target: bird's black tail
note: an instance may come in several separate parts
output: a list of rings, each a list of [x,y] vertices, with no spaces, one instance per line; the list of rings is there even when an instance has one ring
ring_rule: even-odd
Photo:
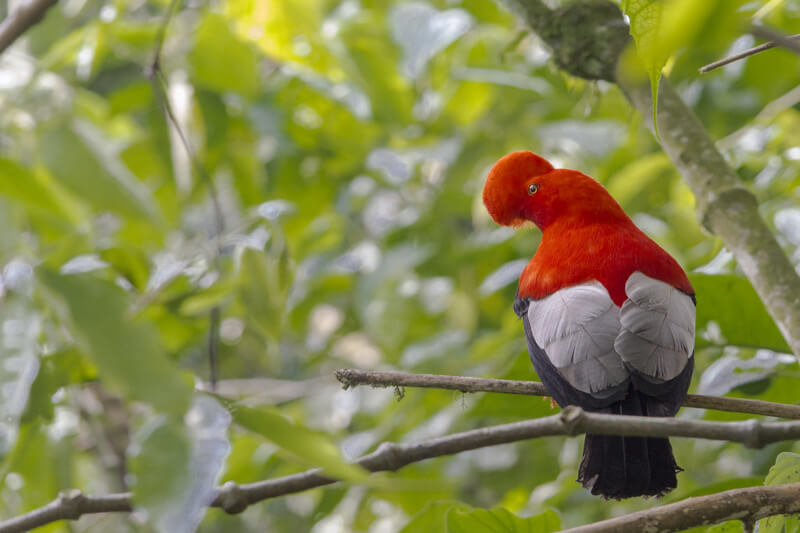
[[[677,472],[682,470],[676,463],[669,440],[665,438],[626,437],[599,435],[586,435],[583,456],[579,471],[578,481],[594,495],[599,495],[607,499],[620,499],[643,496],[660,496],[669,492],[677,486]],[[611,406],[607,412],[628,415],[647,415],[647,397],[632,390],[626,399]]]

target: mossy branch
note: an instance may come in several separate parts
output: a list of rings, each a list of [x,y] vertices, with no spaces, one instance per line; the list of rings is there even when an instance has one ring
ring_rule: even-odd
[[[761,298],[795,355],[800,359],[800,278],[759,212],[755,196],[740,182],[733,169],[729,166],[696,116],[682,101],[667,79],[660,83],[658,108],[659,142],[694,193],[699,218],[709,231],[722,239]],[[650,86],[645,77],[634,79],[619,74],[617,64],[623,50],[630,39],[627,26],[618,7],[607,0],[589,0],[579,1],[558,9],[551,9],[540,0],[502,0],[510,8],[552,48],[556,63],[566,72],[583,78],[615,81],[652,128],[652,103]]]

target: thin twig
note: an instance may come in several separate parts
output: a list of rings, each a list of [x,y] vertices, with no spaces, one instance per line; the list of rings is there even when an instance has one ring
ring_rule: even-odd
[[[741,520],[745,526],[744,531],[753,531],[746,527],[765,517],[800,512],[800,482],[775,486],[762,486],[731,490],[707,496],[689,498],[679,502],[629,514],[619,517],[566,530],[561,533],[637,533],[645,531],[657,531],[661,533],[668,533],[682,531],[701,525],[711,525],[733,520]]]
[[[5,18],[0,25],[0,54],[4,51],[29,29],[43,19],[47,11],[58,2],[55,0],[28,0],[23,2],[16,10]]]
[[[760,447],[773,442],[800,439],[800,422],[762,422],[758,420],[739,422],[715,422],[656,417],[613,415],[586,412],[577,406],[569,406],[558,414],[542,418],[482,428],[453,434],[417,443],[383,443],[373,452],[354,462],[371,472],[395,471],[409,464],[471,450],[542,437],[562,435],[573,436],[586,433],[657,437],[680,437],[738,442],[750,447]],[[254,503],[335,483],[336,479],[326,476],[320,468],[279,478],[241,485],[229,481],[219,488],[211,506],[221,508],[231,514],[241,512]],[[0,533],[17,533],[61,519],[75,519],[84,514],[104,512],[126,512],[131,510],[131,494],[125,493],[96,498],[84,496],[80,491],[73,490],[61,494],[58,499],[43,507],[0,524]],[[597,531],[641,531],[635,528],[623,530],[611,529]],[[702,511],[696,511],[697,519],[707,519]],[[782,507],[773,514],[784,512]],[[706,522],[696,522],[690,525],[698,525]]]
[[[170,123],[174,128],[183,146],[189,157],[193,167],[209,188],[216,232],[217,236],[224,234],[224,219],[221,206],[219,201],[215,183],[204,167],[197,158],[183,130],[180,125],[169,101],[167,89],[167,83],[162,72],[157,70],[153,81],[155,91],[158,97],[163,110]]]
[[[219,262],[222,252],[221,238],[224,232],[224,218],[215,183],[204,167],[198,160],[170,104],[167,90],[168,84],[161,69],[161,54],[169,24],[181,0],[171,0],[167,10],[158,29],[151,62],[148,67],[146,73],[152,83],[166,117],[176,132],[195,170],[205,182],[208,189],[214,215],[216,252],[214,258],[217,268],[221,270]],[[209,383],[211,390],[215,390],[218,377],[219,331],[221,319],[219,306],[214,306],[209,313],[208,351],[209,359]]]
[[[417,374],[393,371],[370,371],[355,369],[339,369],[335,374],[338,380],[347,388],[362,385],[368,385],[376,387],[390,387],[397,386],[444,389],[465,392],[488,392],[540,396],[550,396],[543,384],[538,382],[426,374]],[[800,419],[800,405],[794,405],[763,401],[690,394],[684,402],[684,407],[690,407],[794,419]]]
[[[751,29],[751,32],[754,36],[772,41],[778,46],[785,48],[794,52],[800,55],[800,41],[795,40],[799,36],[788,36],[759,24],[754,24]]]
[[[209,325],[209,329],[207,341],[209,358],[209,387],[212,392],[216,392],[218,377],[218,368],[220,336],[220,310],[219,306],[215,306],[210,310]]]
[[[145,72],[148,78],[153,80],[161,69],[161,54],[166,36],[166,32],[170,22],[181,0],[171,0],[166,11],[165,11],[157,32],[151,62],[147,67]]]
[[[765,43],[711,63],[699,68],[699,73],[705,73],[742,59],[746,58],[759,53],[776,47],[778,45],[775,41],[770,41]],[[788,36],[787,39],[800,39],[800,34],[795,34],[797,35]]]

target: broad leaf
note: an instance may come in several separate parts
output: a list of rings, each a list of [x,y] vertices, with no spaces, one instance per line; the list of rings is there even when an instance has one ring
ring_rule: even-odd
[[[129,398],[148,403],[163,412],[182,415],[188,406],[191,390],[181,377],[175,364],[169,360],[158,338],[156,330],[149,324],[133,320],[128,315],[129,297],[124,291],[112,283],[86,275],[64,276],[42,268],[38,274],[43,285],[53,293],[61,297],[72,327],[71,332],[78,344],[93,361],[103,382],[112,384]]]
[[[137,504],[149,508],[159,507],[165,502],[177,497],[186,489],[188,482],[188,469],[190,450],[189,438],[183,425],[159,416],[143,428],[134,438],[129,455],[129,468],[134,477],[133,490],[134,500]]]
[[[291,421],[274,408],[267,406],[252,408],[239,405],[223,398],[218,399],[229,409],[235,422],[245,428],[260,435],[278,446],[284,454],[309,466],[320,467],[328,474],[339,479],[362,482],[369,477],[364,469],[359,466],[346,462],[341,456],[337,447],[326,435]]]
[[[36,212],[65,217],[72,223],[80,223],[83,217],[81,211],[75,202],[71,194],[62,187],[45,172],[39,172],[33,171],[9,159],[0,159],[0,195],[17,202]]]
[[[561,527],[560,517],[553,511],[548,511],[529,518],[522,518],[502,508],[497,508],[492,510],[478,509],[467,511],[452,509],[447,516],[447,533],[547,533],[559,531]]]
[[[695,273],[690,275],[690,280],[696,292],[697,302],[697,331],[708,327],[712,320],[719,328],[722,338],[722,344],[769,349],[789,353],[790,349],[765,307],[747,279],[734,275],[712,275]],[[698,345],[707,344],[711,342],[698,336]]]
[[[800,482],[800,454],[784,452],[779,454],[774,465],[770,469],[764,481],[764,485],[777,485]],[[758,529],[760,533],[793,533],[800,530],[800,521],[796,515],[777,515],[760,520]]]
[[[221,91],[234,91],[250,99],[257,94],[259,82],[259,70],[258,59],[254,50],[247,44],[242,41],[233,33],[230,21],[221,15],[210,13],[203,18],[196,30],[194,48],[189,55],[189,60],[192,70],[192,77],[198,84],[210,89]]]
[[[399,533],[436,532],[443,532],[447,531],[447,516],[450,511],[454,509],[461,510],[468,513],[471,508],[467,505],[457,501],[435,501],[427,504],[422,511],[413,517]]]
[[[49,129],[42,133],[42,152],[45,163],[52,174],[65,186],[99,212],[110,211],[136,218],[155,219],[156,213],[153,207],[155,203],[147,190],[124,165],[106,142],[101,133],[87,122],[76,122],[65,127]]]
[[[698,2],[694,0],[623,0],[622,9],[630,20],[630,31],[636,45],[637,53],[644,65],[650,80],[653,105],[653,125],[657,136],[657,99],[659,82],[662,71],[670,58],[678,48],[690,42],[715,4],[714,0]]]

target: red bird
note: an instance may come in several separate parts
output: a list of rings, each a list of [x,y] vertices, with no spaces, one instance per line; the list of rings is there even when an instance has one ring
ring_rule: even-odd
[[[530,220],[543,231],[539,247],[521,275],[514,311],[522,318],[531,360],[542,382],[559,406],[576,405],[590,411],[625,415],[674,416],[685,398],[694,366],[695,300],[693,288],[680,264],[639,229],[600,183],[579,171],[554,168],[548,161],[530,151],[510,153],[492,167],[483,190],[483,201],[492,218],[499,224],[517,227]],[[586,435],[578,481],[593,494],[615,499],[663,495],[676,487],[678,467],[668,439]]]

